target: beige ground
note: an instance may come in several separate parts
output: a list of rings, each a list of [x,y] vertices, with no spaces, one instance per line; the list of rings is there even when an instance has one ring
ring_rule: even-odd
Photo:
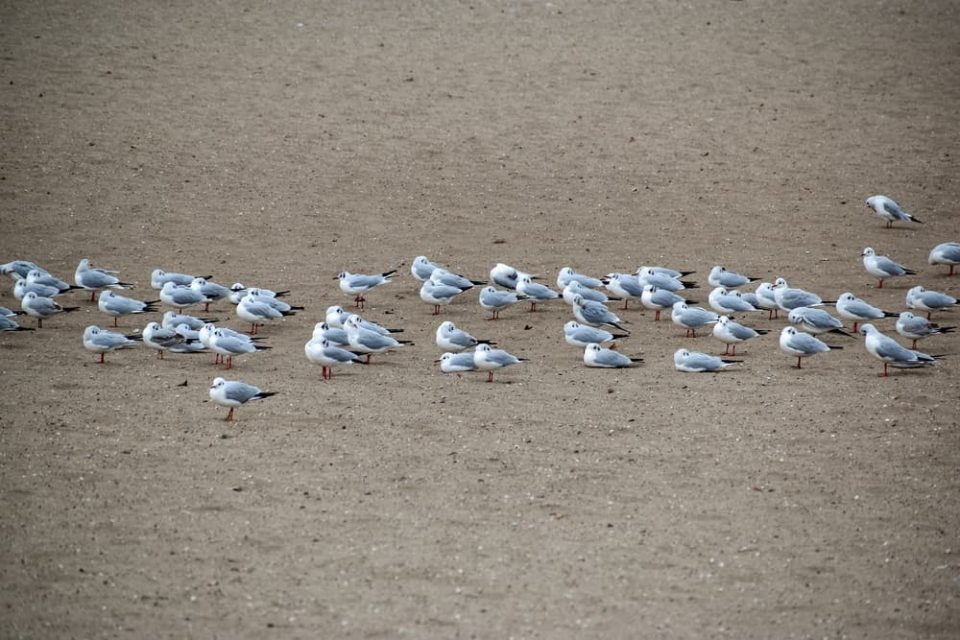
[[[149,271],[157,266],[288,289],[308,310],[266,331],[273,351],[241,360],[231,375],[281,394],[239,411],[235,426],[206,397],[215,370],[205,356],[158,359],[144,349],[111,355],[102,367],[81,346],[82,327],[107,320],[78,293],[79,312],[50,320],[40,332],[0,335],[0,637],[309,638],[956,637],[960,624],[960,350],[957,337],[931,339],[924,349],[955,355],[936,368],[883,378],[858,337],[797,372],[771,336],[747,348],[742,369],[715,376],[679,374],[669,358],[681,344],[716,351],[714,338],[683,339],[675,326],[640,311],[623,312],[634,332],[623,350],[645,355],[646,365],[630,371],[588,371],[559,335],[569,311],[558,303],[535,315],[513,308],[498,323],[486,322],[471,293],[445,317],[531,360],[490,384],[437,372],[432,319],[406,267],[420,253],[477,278],[501,260],[553,278],[564,264],[595,274],[655,263],[697,269],[701,281],[716,262],[769,280],[779,275],[831,298],[848,289],[896,312],[912,283],[958,293],[960,281],[924,264],[930,246],[960,237],[960,13],[951,2],[360,2],[51,2],[5,2],[0,21],[0,261],[27,257],[68,278],[81,257],[120,271],[150,298]],[[326,306],[348,302],[331,277],[340,270],[371,271],[403,264],[398,280],[369,296],[368,317],[404,328],[417,345],[323,384],[301,349]],[[868,244],[922,272],[880,291],[862,269],[859,253]],[[879,191],[894,196],[926,223],[888,230],[862,207],[863,198]],[[227,304],[215,314],[240,327]],[[783,320],[751,322],[779,331]],[[0,305],[16,305],[5,284]]]

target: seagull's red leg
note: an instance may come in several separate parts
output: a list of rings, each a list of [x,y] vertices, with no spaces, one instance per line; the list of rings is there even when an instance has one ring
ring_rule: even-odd
[[[234,409],[235,408],[231,407],[224,421],[233,421],[234,417]]]
[[[492,370],[488,372],[488,377],[486,381],[486,382],[491,383],[493,380],[493,372]]]
[[[101,353],[99,357],[99,363],[102,364],[105,362],[104,357],[105,357],[105,353]]]
[[[661,310],[660,311],[659,309],[655,311],[655,321],[659,321],[660,320],[660,316]]]

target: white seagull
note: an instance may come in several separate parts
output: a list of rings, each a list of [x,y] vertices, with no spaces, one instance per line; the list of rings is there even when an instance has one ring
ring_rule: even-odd
[[[629,357],[611,349],[604,348],[599,344],[593,343],[587,345],[584,350],[583,360],[585,365],[589,367],[600,368],[622,368],[635,367],[644,360],[639,357]]]
[[[526,361],[525,359],[519,358],[501,349],[496,349],[486,344],[479,344],[474,351],[474,364],[477,370],[488,371],[487,382],[493,382],[493,371],[499,369]]]
[[[338,279],[340,288],[344,293],[355,296],[354,300],[357,308],[364,309],[365,298],[363,294],[380,285],[390,282],[393,275],[397,273],[395,269],[376,274],[355,274],[345,271],[340,272],[334,279]]]
[[[828,345],[815,337],[807,333],[797,331],[793,326],[788,326],[783,328],[780,337],[779,342],[781,350],[789,354],[797,357],[797,363],[794,368],[801,369],[802,367],[801,362],[803,358],[836,349],[840,349],[843,347]]]
[[[90,259],[84,258],[79,263],[75,272],[75,282],[78,287],[91,291],[91,302],[95,301],[96,292],[106,288],[132,288],[133,284],[120,281],[116,276],[116,271],[101,269],[91,267]]]
[[[960,243],[954,242],[947,242],[935,246],[930,252],[928,259],[928,263],[932,265],[945,265],[949,266],[948,276],[954,275],[956,265],[960,264]]]
[[[861,254],[863,261],[864,268],[871,274],[879,279],[878,288],[883,288],[883,284],[886,279],[908,275],[916,275],[915,271],[909,269],[885,256],[878,256],[873,248],[867,246]]]
[[[437,346],[445,351],[454,352],[461,352],[467,349],[471,349],[475,347],[479,344],[493,344],[488,340],[479,340],[469,333],[456,327],[453,322],[446,321],[440,324],[437,329],[435,338]]]
[[[888,317],[896,317],[897,314],[885,311],[871,305],[865,301],[857,297],[852,292],[845,292],[838,297],[835,307],[839,315],[844,318],[854,321],[853,332],[857,334],[859,322],[870,320],[876,320]]]
[[[240,381],[226,380],[220,376],[213,380],[209,391],[209,395],[212,401],[221,406],[229,407],[229,411],[224,421],[234,421],[234,409],[252,400],[260,400],[277,394],[277,392],[266,392],[255,386],[244,383]]]
[[[908,308],[926,311],[929,320],[933,311],[940,311],[949,310],[955,308],[958,303],[957,299],[943,292],[927,290],[921,286],[916,286],[907,291],[905,301]]]
[[[98,362],[102,364],[105,362],[104,357],[106,352],[136,346],[141,337],[135,334],[131,335],[125,335],[100,328],[94,325],[86,327],[83,336],[83,345],[86,349],[100,355]]]
[[[714,372],[722,370],[733,365],[742,363],[742,360],[736,360],[726,359],[714,356],[701,352],[691,351],[681,348],[676,351],[674,355],[674,363],[677,370],[684,372]]]
[[[64,312],[71,312],[76,310],[80,307],[66,307],[61,305],[52,299],[38,296],[35,292],[27,292],[21,302],[21,309],[28,315],[37,318],[37,328],[42,328],[42,321],[55,315]]]
[[[902,336],[912,340],[912,349],[916,349],[918,340],[924,339],[931,336],[953,332],[957,328],[952,326],[946,327],[931,322],[927,319],[916,315],[908,311],[904,311],[899,316],[895,326],[896,331]]]
[[[326,339],[312,339],[305,344],[304,349],[307,358],[310,362],[322,365],[322,377],[323,381],[331,380],[333,376],[333,367],[341,365],[366,364],[357,354],[329,343]]]
[[[756,330],[738,323],[732,320],[727,316],[721,316],[713,328],[712,332],[714,337],[725,343],[726,347],[723,355],[736,355],[736,345],[746,341],[768,333],[770,330],[764,329]]]
[[[877,216],[886,221],[886,227],[891,228],[894,221],[908,221],[922,224],[922,221],[907,213],[895,201],[884,195],[876,195],[870,197],[865,200],[866,207],[873,210]]]
[[[915,368],[932,365],[941,356],[932,356],[918,351],[907,349],[875,328],[872,324],[864,324],[860,330],[861,335],[865,336],[865,346],[868,352],[884,362],[882,377],[888,377],[888,365],[898,368]]]

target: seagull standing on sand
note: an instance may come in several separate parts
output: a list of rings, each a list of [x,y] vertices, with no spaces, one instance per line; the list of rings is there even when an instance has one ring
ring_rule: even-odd
[[[947,242],[935,246],[931,251],[928,257],[928,263],[932,265],[945,265],[949,266],[948,276],[954,275],[956,265],[960,264],[960,243],[954,242]]]
[[[938,357],[929,355],[918,351],[907,349],[875,328],[872,324],[864,324],[860,330],[861,335],[865,336],[865,347],[869,353],[883,361],[883,370],[881,377],[888,377],[888,365],[898,368],[915,368],[933,365]]]
[[[377,274],[355,274],[345,271],[340,272],[334,279],[338,279],[340,289],[345,293],[355,296],[354,300],[357,308],[362,309],[364,308],[365,299],[364,294],[376,287],[391,281],[392,276],[396,274],[396,270],[390,270]]]
[[[226,380],[220,376],[213,380],[209,391],[209,395],[212,401],[221,406],[229,407],[229,411],[224,421],[234,421],[234,409],[252,400],[260,400],[277,394],[277,392],[266,392],[255,386],[244,383],[240,381]]]
[[[907,213],[895,201],[884,195],[877,195],[869,197],[864,201],[867,208],[872,209],[877,216],[886,221],[886,227],[891,228],[894,221],[907,221],[922,224],[922,221]]]
[[[883,288],[883,284],[886,279],[908,275],[916,275],[915,271],[909,269],[885,256],[878,256],[873,248],[867,246],[861,254],[863,261],[864,268],[871,274],[879,279],[879,283],[878,288]]]
[[[788,326],[783,328],[780,337],[779,342],[781,350],[789,354],[797,357],[797,363],[794,368],[802,369],[801,361],[804,358],[835,349],[840,349],[843,347],[828,345],[815,337],[806,333],[797,331],[793,326]]]

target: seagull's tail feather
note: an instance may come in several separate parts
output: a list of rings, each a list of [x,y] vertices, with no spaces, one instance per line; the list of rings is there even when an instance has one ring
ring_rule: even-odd
[[[612,335],[612,339],[624,339],[630,336],[629,335],[629,334],[610,334]]]
[[[690,281],[680,281],[680,282],[684,287],[686,289],[699,288],[699,286],[696,282]]]
[[[61,311],[66,312],[70,312],[75,311],[79,309],[79,307],[75,306],[73,307],[63,307],[62,306]]]
[[[276,392],[262,391],[252,398],[255,399],[263,399],[272,396],[276,395],[280,392]]]
[[[621,331],[622,331],[629,335],[630,331],[619,324],[610,322],[612,323],[607,323],[609,324],[614,327],[615,327]]]
[[[839,328],[835,328],[837,329],[833,329],[829,330],[829,333],[834,333],[840,335],[842,335],[849,338],[854,338],[855,336],[844,330]]]

